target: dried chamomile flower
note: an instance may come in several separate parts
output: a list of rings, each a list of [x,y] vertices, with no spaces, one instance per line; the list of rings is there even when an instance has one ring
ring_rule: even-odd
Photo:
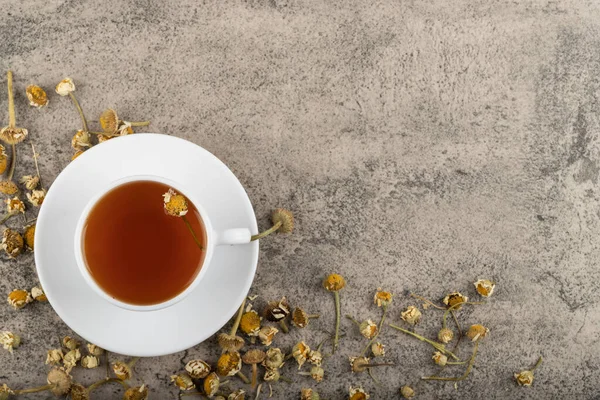
[[[411,305],[412,306],[408,306],[406,310],[401,313],[401,318],[406,322],[412,325],[416,325],[420,320],[422,316],[421,312],[416,307]]]
[[[453,331],[448,328],[442,328],[438,333],[438,340],[443,343],[446,344],[450,342],[453,338],[454,334],[453,335]]]
[[[23,176],[20,180],[21,184],[22,182],[28,190],[32,190],[36,188],[39,182],[39,178],[38,176],[30,175],[25,175],[27,176]]]
[[[57,396],[63,396],[67,394],[70,390],[72,383],[72,379],[70,375],[66,371],[61,368],[54,367],[47,375],[47,380],[48,384],[54,385],[50,391]]]
[[[178,217],[186,215],[188,211],[188,207],[187,200],[183,195],[176,193],[171,187],[167,193],[163,194],[164,202],[164,209],[167,214]]]
[[[129,135],[134,133],[131,123],[126,121],[119,121],[119,126],[116,133],[119,136],[124,136]]]
[[[525,370],[514,374],[514,378],[515,378],[519,386],[531,386],[534,380],[534,372],[537,367],[542,363],[543,358],[541,357],[540,357],[533,368],[530,370]]]
[[[5,202],[8,214],[14,215],[20,213],[25,213],[25,206],[23,202],[17,197],[15,197],[11,199],[5,199],[4,203]]]
[[[315,318],[319,318],[319,315],[315,314],[309,314],[299,307],[296,307],[292,313],[292,324],[299,328],[305,328],[308,324],[311,319]]]
[[[31,295],[36,301],[43,302],[47,302],[48,300],[46,295],[41,287],[37,286],[31,289]]]
[[[15,349],[19,347],[21,340],[20,336],[9,331],[2,331],[4,332],[0,332],[0,345],[2,345],[4,349],[5,349],[12,353],[13,349]]]
[[[244,339],[234,334],[234,335],[229,334],[225,333],[220,333],[217,338],[219,346],[226,351],[237,351],[241,349],[245,344]]]
[[[28,130],[24,128],[20,128],[8,126],[0,129],[0,140],[1,140],[8,144],[16,144],[20,143],[25,140],[28,135]]]
[[[45,198],[46,192],[43,188],[39,190],[34,190],[30,192],[32,193],[27,193],[27,197],[29,201],[32,205],[36,207],[40,207],[42,204]]]
[[[80,346],[80,342],[74,338],[73,338],[69,336],[65,336],[62,340],[62,343],[64,347],[70,350],[73,350],[79,347]]]
[[[75,152],[71,158],[72,162],[74,160],[82,154],[84,153],[84,150],[79,150]]]
[[[390,292],[384,291],[380,288],[378,288],[377,291],[374,296],[374,302],[377,306],[378,307],[383,307],[387,306],[392,303],[393,296]]]
[[[81,359],[81,354],[78,348],[71,350],[70,350],[64,355],[63,359],[63,363],[64,367],[67,372],[70,372],[72,368],[74,368],[79,360]]]
[[[185,369],[188,373],[193,379],[204,379],[209,375],[211,371],[211,367],[207,363],[202,360],[191,360],[185,365]]]
[[[95,368],[99,366],[100,362],[99,358],[93,355],[87,355],[82,358],[81,362],[81,366],[84,368],[89,369]],[[77,351],[79,350],[75,350],[73,351]]]
[[[263,326],[260,330],[258,334],[258,337],[262,344],[266,346],[270,346],[271,345],[275,335],[280,331],[276,328],[271,326]]]
[[[298,370],[299,369],[300,369],[307,360],[308,356],[309,356],[310,350],[309,346],[303,341],[300,341],[293,347],[292,354],[294,358],[297,362],[299,366]]]
[[[238,352],[224,352],[219,358],[217,363],[216,372],[221,376],[232,376],[237,374],[240,370],[242,365],[242,361],[241,356]]]
[[[220,385],[220,380],[219,376],[215,373],[214,372],[209,374],[206,378],[203,383],[203,389],[205,394],[209,397],[211,397],[215,395],[219,389]]]
[[[89,342],[86,346],[89,354],[99,357],[100,356],[104,353],[104,349],[94,344],[90,343]]]
[[[8,400],[11,394],[14,394],[14,391],[9,388],[6,384],[2,384],[0,387],[0,400]]]
[[[474,287],[475,285],[476,290],[480,295],[484,297],[488,297],[492,295],[495,288],[495,283],[489,280],[485,279],[479,279],[478,281],[474,282]]]
[[[278,369],[267,369],[265,372],[263,379],[266,382],[278,382],[281,376],[280,373]]]
[[[436,364],[440,366],[445,366],[448,360],[447,356],[442,353],[438,351],[437,351],[433,354],[432,358],[435,363]]]
[[[29,249],[34,250],[34,246],[35,232],[36,226],[37,225],[33,224],[25,227],[23,236],[25,243]]]
[[[307,360],[310,363],[317,366],[321,366],[323,360],[323,356],[321,352],[318,350],[311,350],[308,355]]]
[[[237,389],[237,390],[231,393],[227,398],[227,400],[244,400],[245,398],[245,394],[246,392],[242,389]]]
[[[115,135],[117,131],[119,124],[119,119],[117,114],[115,110],[111,109],[107,109],[102,112],[99,121],[103,131],[109,136]]]
[[[469,328],[466,334],[466,336],[474,342],[479,340],[483,338],[489,333],[489,329],[479,324],[474,324]]]
[[[354,388],[350,387],[349,392],[349,400],[366,400],[370,398],[369,394],[368,394],[360,387]]]
[[[6,153],[5,148],[3,145],[0,145],[0,174],[2,174],[5,172],[8,165],[8,157]]]
[[[6,194],[9,195],[13,195],[17,193],[18,192],[18,188],[16,184],[14,182],[10,181],[0,181],[0,193]]]
[[[56,93],[60,95],[61,96],[66,96],[70,94],[71,92],[75,91],[75,86],[71,78],[67,77],[57,84],[56,88],[55,89]]]
[[[324,370],[321,366],[316,365],[311,368],[310,372],[310,376],[317,382],[321,382],[323,380],[324,376]]]
[[[26,94],[29,101],[30,106],[41,108],[45,106],[49,103],[48,98],[46,93],[40,86],[34,85],[29,85],[26,89]]]
[[[362,372],[366,371],[369,367],[370,363],[369,362],[369,358],[365,357],[354,357],[350,356],[349,359],[351,367],[352,372]]]
[[[175,384],[179,389],[183,391],[187,391],[191,390],[195,388],[195,385],[189,375],[185,373],[179,373],[181,374],[171,376],[171,382]]]
[[[112,368],[113,372],[117,378],[117,379],[122,380],[127,380],[131,378],[132,374],[132,372],[130,366],[124,362],[120,361],[116,361],[116,362],[112,364]]]
[[[253,389],[256,387],[257,375],[257,365],[265,360],[266,356],[265,352],[259,349],[251,349],[246,352],[242,358],[243,362],[252,366],[252,371],[251,386]]]
[[[374,357],[381,357],[385,355],[385,345],[379,342],[374,342],[371,346],[371,351]]]
[[[454,310],[458,310],[462,307],[461,303],[465,303],[468,301],[468,297],[461,294],[461,293],[457,292],[453,292],[448,295],[443,299],[443,303],[450,308],[451,306]]]
[[[254,309],[244,313],[241,318],[240,325],[240,330],[245,333],[249,336],[257,336],[261,328],[261,318],[258,313]]]
[[[373,338],[377,335],[378,331],[378,326],[370,319],[361,323],[359,328],[361,335],[368,339],[372,339]]]
[[[82,150],[87,147],[91,147],[92,146],[89,132],[82,130],[78,130],[73,137],[71,143],[72,148],[76,150]]]
[[[47,351],[47,356],[45,364],[57,365],[61,364],[64,356],[62,349],[53,349]]]
[[[132,387],[130,388],[124,393],[123,400],[147,400],[148,398],[148,389],[146,385],[140,385],[142,386]]]
[[[89,400],[90,398],[89,392],[87,388],[82,385],[77,383],[73,383],[71,387],[69,392],[69,396],[71,400]]]
[[[400,389],[400,392],[403,398],[407,399],[412,398],[415,396],[415,392],[410,386],[406,385]]]
[[[333,292],[335,304],[336,313],[336,317],[335,330],[333,342],[333,348],[332,353],[336,353],[335,352],[339,344],[339,331],[341,316],[340,296],[339,291],[344,288],[346,284],[345,279],[341,275],[333,273],[326,277],[323,283],[323,287],[328,291]]]
[[[2,241],[1,243],[4,250],[9,256],[13,258],[17,256],[22,253],[24,242],[22,237],[17,231],[7,228],[4,231]]]
[[[301,390],[301,400],[320,400],[320,396],[317,392],[310,388],[304,388],[302,389]]]
[[[284,355],[279,348],[271,348],[266,351],[266,357],[262,365],[269,369],[278,369],[283,365],[284,361]]]
[[[33,299],[27,290],[13,290],[8,296],[7,300],[9,304],[16,309],[21,309],[27,304],[33,301]]]
[[[325,289],[329,291],[336,292],[344,288],[346,284],[345,280],[341,275],[337,274],[333,273],[335,274],[331,274],[324,280],[323,285]]]
[[[285,319],[290,313],[290,307],[288,302],[285,296],[278,301],[269,302],[265,308],[264,312],[264,316],[265,316],[267,320],[274,322],[278,322]]]
[[[281,223],[280,227],[278,228],[278,232],[283,233],[292,233],[294,226],[294,219],[293,215],[291,211],[284,209],[280,208],[273,211],[272,216],[272,221],[274,225]]]

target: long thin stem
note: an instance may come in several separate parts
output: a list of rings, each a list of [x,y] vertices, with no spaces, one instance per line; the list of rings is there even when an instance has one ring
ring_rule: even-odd
[[[240,307],[236,318],[232,327],[230,331],[230,335],[233,336],[235,335],[239,327],[243,313],[244,313],[244,309],[246,302],[246,297],[244,297],[244,299]]]
[[[90,393],[98,387],[107,383],[117,382],[118,383],[122,385],[125,389],[129,389],[129,385],[125,382],[117,378],[109,378],[107,379],[103,379],[99,381],[96,382],[88,387],[87,391]]]
[[[139,357],[135,357],[131,359],[127,364],[129,367],[129,368],[133,368],[136,363],[140,358]]]
[[[43,386],[35,388],[28,389],[14,390],[14,394],[18,395],[23,394],[33,393],[40,392],[52,389],[57,385],[55,384],[48,384]]]
[[[30,143],[32,148],[33,156],[34,161],[38,178],[40,186],[43,190],[43,185],[42,183],[41,176],[38,163],[38,155],[35,151],[34,145],[31,141]]]
[[[106,349],[105,351],[105,355],[106,367],[106,379],[109,379],[110,375],[110,368],[109,357],[109,353]]]
[[[16,166],[17,156],[16,145],[12,143],[11,147],[12,149],[12,153],[11,162],[7,178],[8,181],[12,181],[14,174]]]
[[[400,327],[389,323],[389,326],[412,336],[424,342],[428,343],[441,352],[447,354],[457,360],[461,360],[457,356],[450,351],[446,349],[444,345],[431,340],[424,337],[420,335]]]
[[[534,367],[530,370],[532,372],[541,364],[543,360],[542,356],[540,356]]]
[[[279,379],[289,384],[293,383],[293,381],[289,378],[280,375],[280,378]]]
[[[369,375],[378,386],[380,383],[378,379],[374,376],[372,370],[369,368],[367,371]]]
[[[148,126],[150,123],[150,121],[139,121],[135,122],[127,121],[132,127],[134,126],[138,127],[143,126]]]
[[[7,73],[8,98],[9,116],[9,127],[13,129],[16,128],[16,121],[14,101],[13,92],[13,74],[10,69]]]
[[[335,335],[334,336],[332,354],[335,354],[335,352],[339,344],[339,331],[341,316],[341,311],[340,298],[339,291],[335,291],[334,294],[336,313]]]
[[[279,221],[270,228],[258,234],[251,236],[251,241],[254,241],[263,238],[276,231],[282,226],[282,223],[283,222]]]
[[[364,356],[374,341],[376,340],[380,333],[383,327],[383,323],[384,323],[387,311],[387,305],[384,305],[383,308],[382,316],[379,324],[377,332],[374,336],[368,343],[361,353],[361,357]]]
[[[239,370],[236,374],[244,383],[249,384],[251,383],[247,376],[240,371]]]
[[[182,218],[192,235],[194,240],[200,249],[201,250],[205,250],[204,246],[201,244],[196,235],[193,229],[186,216],[184,215],[180,217]]]
[[[6,221],[11,217],[17,214],[14,213],[8,213],[4,215],[0,220],[0,224],[4,223]]]
[[[257,390],[255,398],[255,400],[258,400],[261,392],[262,386],[262,384],[259,384]]]
[[[78,101],[73,93],[74,92],[69,92],[69,96],[70,96],[80,116],[82,123],[83,131],[88,132],[88,127],[87,122],[82,109]]]
[[[473,367],[475,359],[478,349],[479,342],[475,342],[473,353],[466,370],[462,376],[458,377],[443,377],[435,376],[423,377],[420,379],[426,380],[430,380],[453,381],[460,381],[466,379],[470,373]]]
[[[411,293],[410,296],[425,302],[426,303],[433,307],[437,309],[444,310],[447,308],[439,306],[435,304],[431,301],[421,296]]]

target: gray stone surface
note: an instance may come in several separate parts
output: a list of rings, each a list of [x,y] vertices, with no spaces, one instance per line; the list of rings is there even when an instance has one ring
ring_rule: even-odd
[[[386,359],[398,365],[374,372],[382,383],[376,386],[367,374],[351,375],[346,359],[365,345],[354,326],[344,319],[341,351],[325,362],[326,380],[320,385],[296,374],[291,362],[283,370],[295,383],[274,385],[274,399],[295,399],[301,387],[316,387],[326,399],[346,399],[349,384],[363,385],[375,399],[397,399],[400,385],[413,384],[420,398],[455,399],[593,399],[600,390],[599,310],[597,296],[600,221],[598,184],[600,153],[600,13],[597,1],[497,1],[297,1],[274,0],[203,2],[37,0],[18,3],[0,0],[0,67],[14,69],[19,123],[28,129],[40,152],[43,180],[49,185],[70,159],[69,141],[79,122],[70,102],[51,93],[49,108],[40,111],[27,107],[23,88],[33,82],[50,90],[66,75],[77,83],[77,94],[89,118],[94,120],[105,107],[114,107],[127,119],[152,119],[151,131],[180,136],[203,146],[228,164],[246,187],[262,227],[266,227],[271,208],[287,206],[297,214],[298,227],[294,235],[273,237],[261,243],[260,267],[252,292],[260,296],[255,304],[286,294],[292,303],[324,315],[304,331],[296,331],[277,342],[286,350],[301,337],[315,346],[333,326],[333,299],[319,285],[325,274],[337,270],[349,280],[342,295],[344,313],[377,320],[380,311],[372,304],[372,292],[380,285],[397,294],[389,318],[398,323],[401,308],[416,303],[406,295],[413,291],[437,300],[456,288],[476,298],[471,282],[485,276],[499,283],[488,305],[464,309],[459,315],[464,326],[480,321],[491,329],[469,378],[458,384],[419,381],[420,377],[437,372],[427,345],[386,329],[380,339],[389,346]],[[59,336],[71,333],[48,305],[36,304],[16,312],[5,305],[0,308],[0,327],[23,334],[23,345],[13,355],[0,351],[0,381],[18,389],[44,383],[46,350],[56,346]],[[217,359],[214,339],[180,354],[138,361],[135,382],[149,384],[152,399],[175,399],[178,395],[167,379],[192,358]],[[37,283],[32,254],[11,261],[2,255],[0,293]],[[531,366],[541,353],[545,358],[532,388],[517,388],[512,373]],[[441,312],[429,309],[417,331],[433,337],[439,328]],[[24,145],[16,176],[33,172],[32,156]],[[77,371],[75,377],[87,384],[102,376],[102,370]],[[95,398],[120,398],[115,386],[99,391]],[[0,110],[6,110],[5,88],[0,90]],[[463,342],[459,352],[466,357],[472,346]]]

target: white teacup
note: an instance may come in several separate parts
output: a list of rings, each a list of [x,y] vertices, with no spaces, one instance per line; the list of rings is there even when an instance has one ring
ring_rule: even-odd
[[[98,192],[87,204],[80,217],[76,227],[74,245],[76,259],[79,270],[87,283],[96,293],[109,302],[121,308],[133,311],[152,311],[167,308],[181,301],[195,289],[211,266],[211,261],[215,246],[224,245],[245,244],[251,241],[251,231],[246,228],[229,229],[221,232],[214,231],[208,214],[199,201],[192,196],[178,183],[162,177],[150,175],[134,175],[114,181]],[[99,286],[91,275],[85,261],[84,252],[83,231],[90,212],[100,199],[110,191],[118,186],[135,181],[152,181],[161,183],[171,187],[176,191],[184,195],[198,210],[206,231],[206,247],[204,260],[199,272],[191,284],[176,296],[166,301],[151,305],[139,305],[129,304],[118,300],[107,293]]]

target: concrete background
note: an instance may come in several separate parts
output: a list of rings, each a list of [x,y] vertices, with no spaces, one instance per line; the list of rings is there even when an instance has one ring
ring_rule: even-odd
[[[276,342],[286,350],[300,337],[315,346],[333,326],[333,300],[319,285],[326,273],[337,271],[345,275],[349,285],[343,293],[343,310],[361,319],[380,317],[372,302],[373,291],[381,285],[397,294],[389,318],[398,323],[401,308],[416,303],[406,296],[410,290],[438,300],[456,288],[476,298],[471,282],[484,276],[499,284],[489,304],[460,311],[462,324],[483,323],[491,328],[470,377],[455,389],[451,383],[420,382],[419,377],[436,372],[428,346],[386,329],[381,335],[394,366],[377,371],[379,387],[366,374],[350,375],[346,356],[356,354],[365,342],[347,320],[340,353],[325,362],[326,379],[321,385],[296,374],[291,362],[283,370],[295,383],[275,385],[274,399],[298,399],[300,387],[316,387],[326,399],[345,399],[349,384],[362,384],[375,399],[397,399],[400,385],[413,384],[420,399],[594,399],[600,390],[599,308],[597,298],[600,220],[598,179],[600,155],[600,3],[572,0],[554,1],[313,1],[275,0],[200,2],[38,0],[16,3],[0,0],[0,67],[14,69],[18,120],[39,148],[43,179],[48,185],[71,159],[70,139],[80,122],[70,102],[50,92],[58,80],[70,75],[77,84],[77,94],[90,120],[96,120],[103,108],[115,107],[126,120],[152,119],[151,131],[180,136],[203,146],[228,164],[246,187],[262,227],[267,227],[270,209],[283,205],[297,213],[296,233],[262,241],[259,271],[252,291],[259,305],[285,294],[293,304],[325,314],[302,333],[298,331]],[[13,355],[0,351],[0,380],[17,389],[44,383],[46,350],[57,346],[57,337],[71,333],[48,305],[36,304],[16,312],[6,304],[0,308],[0,327],[22,334],[25,342]],[[167,379],[193,357],[217,360],[214,339],[185,352],[138,362],[134,383],[148,383],[152,399],[176,399],[176,392]],[[32,254],[13,261],[2,255],[0,293],[37,283]],[[23,89],[30,83],[42,85],[50,94],[50,107],[40,111],[27,107]],[[517,388],[512,373],[531,366],[541,353],[545,358],[532,388]],[[429,309],[417,331],[433,337],[439,328],[440,313]],[[16,176],[34,172],[30,152],[24,147]],[[87,385],[102,376],[102,370],[76,371],[75,377]],[[117,387],[106,388],[96,398],[119,398]],[[6,110],[5,88],[0,90],[0,110]],[[465,343],[459,353],[467,355],[472,347]],[[27,398],[46,399],[41,393]]]

